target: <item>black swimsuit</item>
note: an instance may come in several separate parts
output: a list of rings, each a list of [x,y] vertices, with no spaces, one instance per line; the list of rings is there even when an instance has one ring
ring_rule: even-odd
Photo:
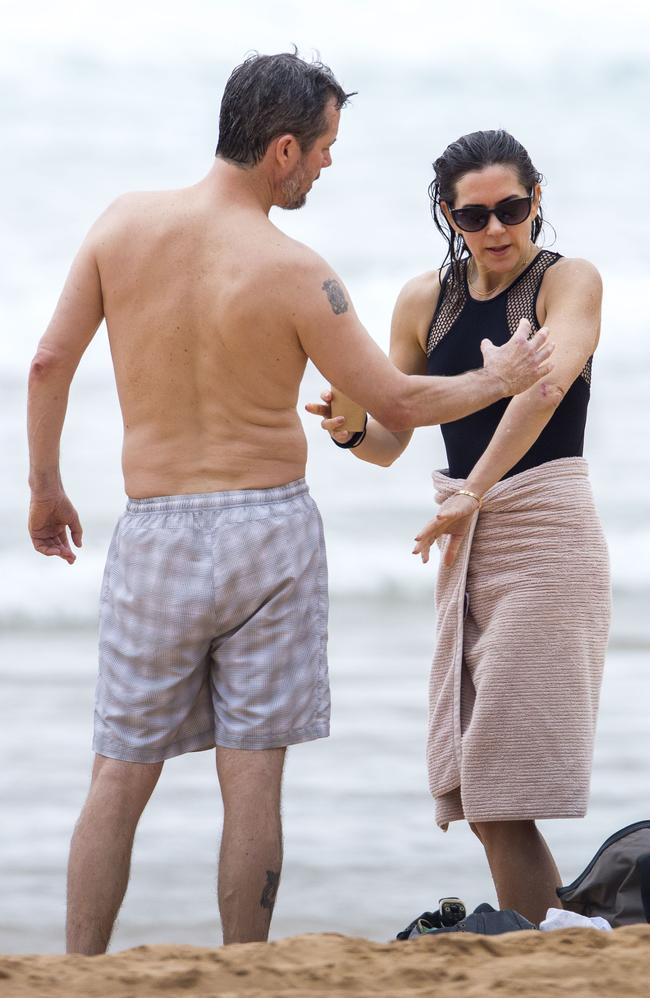
[[[534,332],[540,328],[536,312],[536,303],[544,273],[562,257],[557,253],[543,249],[509,287],[490,300],[478,301],[471,297],[467,284],[467,259],[460,263],[460,281],[454,281],[449,270],[445,273],[427,341],[427,374],[453,376],[484,366],[479,342],[486,337],[497,346],[504,344],[515,331],[522,316],[529,320]],[[573,383],[541,434],[523,457],[504,477],[509,477],[522,471],[559,458],[582,456],[587,409],[590,395],[591,357],[580,375]],[[441,426],[448,460],[448,474],[453,478],[466,478],[487,447],[510,400],[503,399],[477,412]]]

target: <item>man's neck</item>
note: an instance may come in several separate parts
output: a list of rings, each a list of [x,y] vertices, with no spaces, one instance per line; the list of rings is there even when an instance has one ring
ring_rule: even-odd
[[[212,167],[199,186],[212,191],[216,197],[224,198],[240,207],[263,211],[267,217],[274,203],[272,182],[261,166],[245,168],[217,156]]]

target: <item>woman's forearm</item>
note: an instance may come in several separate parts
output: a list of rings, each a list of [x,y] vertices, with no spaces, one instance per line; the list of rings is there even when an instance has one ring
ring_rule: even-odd
[[[412,434],[412,430],[394,432],[387,429],[371,417],[368,417],[366,435],[362,443],[351,450],[354,456],[365,462],[385,467],[389,466],[402,454],[409,442]]]
[[[543,383],[535,386],[527,392],[511,400],[487,448],[472,470],[465,483],[467,489],[481,496],[496,483],[521,460],[539,436],[563,398],[561,388]]]

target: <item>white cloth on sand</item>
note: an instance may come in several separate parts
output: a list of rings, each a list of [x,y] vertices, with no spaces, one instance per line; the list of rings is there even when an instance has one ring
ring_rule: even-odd
[[[572,927],[595,928],[604,931],[613,931],[611,925],[603,918],[599,916],[593,917],[584,916],[578,913],[562,909],[549,908],[545,919],[540,923],[539,928],[542,931],[550,931]]]

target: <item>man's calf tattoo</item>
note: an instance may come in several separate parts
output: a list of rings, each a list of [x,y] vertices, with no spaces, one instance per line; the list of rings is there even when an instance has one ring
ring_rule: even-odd
[[[267,879],[260,900],[261,907],[272,912],[274,907],[275,902],[279,885],[280,873],[269,870],[267,870]]]
[[[328,279],[322,284],[322,288],[326,293],[333,312],[338,315],[344,313],[348,310],[348,302],[339,282],[335,279]]]

